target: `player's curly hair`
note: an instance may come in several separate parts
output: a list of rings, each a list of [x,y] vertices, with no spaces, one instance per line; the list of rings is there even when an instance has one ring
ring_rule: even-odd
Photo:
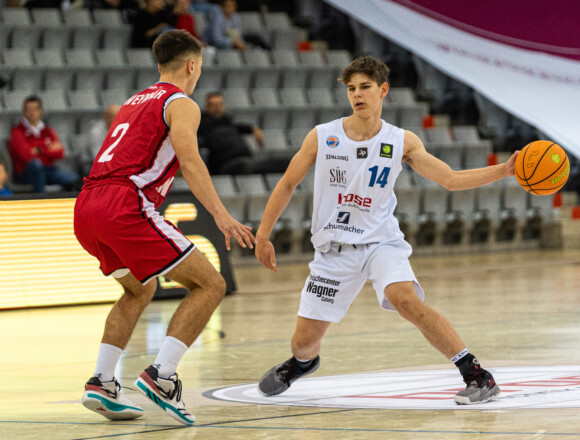
[[[168,30],[157,37],[154,42],[152,47],[153,53],[159,65],[164,66],[168,65],[173,62],[178,60],[184,56],[192,54],[198,57],[201,53],[201,42],[185,30]]]
[[[343,69],[342,73],[338,80],[339,81],[346,85],[350,80],[353,74],[360,73],[365,74],[377,82],[379,86],[385,82],[388,82],[388,77],[391,69],[381,60],[372,56],[361,56],[352,61],[347,67]]]

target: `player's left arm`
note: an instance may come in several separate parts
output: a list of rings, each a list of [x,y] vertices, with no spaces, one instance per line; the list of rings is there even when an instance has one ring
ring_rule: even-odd
[[[494,182],[515,174],[514,165],[519,151],[516,151],[505,163],[481,168],[457,171],[452,169],[449,165],[427,152],[423,144],[417,135],[410,131],[406,130],[404,138],[404,150],[403,161],[407,162],[417,173],[426,178],[437,183],[450,191],[464,190],[481,186]]]
[[[191,191],[214,218],[216,224],[225,236],[227,249],[230,250],[230,237],[235,237],[242,247],[253,247],[255,239],[251,232],[251,228],[240,223],[231,217],[222,203],[215,189],[208,170],[200,155],[197,142],[196,133],[200,121],[201,113],[198,105],[190,99],[182,98],[175,100],[168,104],[165,113],[165,118],[170,128],[170,139],[181,168],[182,174]]]

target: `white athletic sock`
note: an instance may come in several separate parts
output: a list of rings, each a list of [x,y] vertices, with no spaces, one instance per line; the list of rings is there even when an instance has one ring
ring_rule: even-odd
[[[101,343],[97,360],[94,376],[98,377],[103,382],[109,382],[113,380],[116,367],[121,355],[123,351],[121,348],[105,343]]]
[[[177,366],[189,347],[181,341],[171,336],[166,336],[163,341],[159,352],[153,364],[153,365],[158,371],[158,376],[166,379],[173,375],[176,371]]]
[[[466,348],[454,356],[450,359],[452,362],[456,363],[463,358],[470,352]]]

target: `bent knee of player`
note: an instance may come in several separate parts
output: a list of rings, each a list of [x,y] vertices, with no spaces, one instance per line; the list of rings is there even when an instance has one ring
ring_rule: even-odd
[[[401,316],[407,319],[420,317],[424,305],[418,297],[412,285],[407,285],[407,283],[396,283],[390,285],[385,288],[385,296]]]
[[[226,293],[226,282],[223,276],[219,275],[219,277],[216,282],[214,286],[214,289],[217,295],[219,296],[220,300],[224,298]]]
[[[226,291],[226,284],[225,280],[222,275],[216,272],[214,276],[213,276],[207,281],[206,286],[202,286],[206,292],[214,297],[219,302],[224,298]]]

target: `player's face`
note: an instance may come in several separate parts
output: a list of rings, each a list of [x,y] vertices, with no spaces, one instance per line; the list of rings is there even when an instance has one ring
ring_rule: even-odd
[[[355,73],[351,77],[347,84],[347,93],[349,101],[354,112],[364,114],[368,113],[372,114],[378,111],[382,108],[382,101],[388,90],[388,86],[385,82],[380,87],[374,79],[365,74],[359,73]]]
[[[34,126],[38,124],[41,119],[42,115],[42,108],[38,102],[33,101],[25,103],[23,110],[23,114],[26,119]]]

